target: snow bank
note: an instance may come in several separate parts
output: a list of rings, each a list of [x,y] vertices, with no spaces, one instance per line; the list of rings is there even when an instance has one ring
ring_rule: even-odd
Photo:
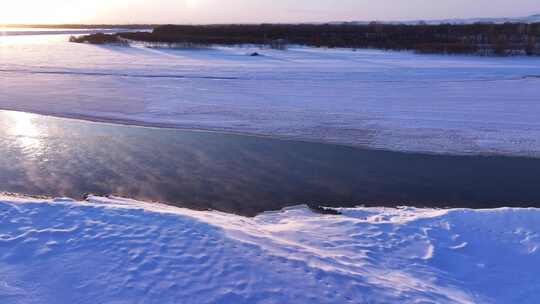
[[[183,128],[238,132],[404,151],[467,154],[494,153],[511,155],[540,156],[540,105],[538,98],[540,58],[493,58],[419,55],[369,50],[333,50],[293,47],[286,52],[245,48],[221,48],[202,50],[170,50],[70,44],[67,36],[22,36],[18,37],[0,37],[0,108],[66,116],[171,126]],[[255,50],[264,56],[248,57]]]
[[[202,212],[120,199],[93,198],[86,202],[74,202],[67,199],[48,201],[3,198],[0,203],[0,303],[179,303],[401,303],[538,303],[540,283],[536,270],[540,264],[540,211],[535,209],[463,210],[444,210],[363,208],[342,209],[339,216],[315,214],[301,206],[248,218],[215,212]]]

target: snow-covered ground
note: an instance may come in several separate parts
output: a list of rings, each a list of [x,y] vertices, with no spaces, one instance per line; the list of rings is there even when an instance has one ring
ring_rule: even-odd
[[[0,37],[0,108],[69,116],[191,128],[239,132],[404,151],[419,151],[441,153],[489,153],[540,156],[540,100],[538,93],[540,86],[540,59],[520,57],[510,58],[493,58],[419,55],[371,50],[330,50],[294,47],[287,51],[256,50],[264,56],[254,57],[246,56],[254,49],[244,48],[223,48],[200,50],[165,50],[69,44],[65,35]]]
[[[303,206],[247,218],[215,212],[201,212],[121,199],[92,197],[86,203],[66,200],[47,201],[3,197],[0,202],[0,300],[2,304],[25,303],[237,303],[539,303],[540,278],[538,274],[540,262],[540,211],[535,209],[464,210],[390,209],[366,208],[342,209],[343,215],[321,215],[313,213]]]

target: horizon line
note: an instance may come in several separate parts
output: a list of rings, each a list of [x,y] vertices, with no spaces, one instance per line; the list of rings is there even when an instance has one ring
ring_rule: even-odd
[[[437,18],[429,19],[425,18],[409,19],[390,19],[384,20],[380,19],[366,20],[344,20],[322,21],[308,21],[286,22],[226,22],[208,23],[204,22],[198,23],[194,22],[188,23],[176,23],[166,22],[164,23],[142,22],[94,23],[48,23],[5,23],[7,24],[0,23],[0,28],[20,27],[24,27],[69,26],[151,26],[174,25],[245,25],[268,24],[321,24],[344,23],[368,23],[372,22],[385,23],[394,23],[421,22],[423,21],[428,22],[452,20],[458,21],[475,20],[504,19],[515,19],[535,17],[540,17],[540,13],[535,13],[535,14],[515,16],[483,17],[461,17]]]

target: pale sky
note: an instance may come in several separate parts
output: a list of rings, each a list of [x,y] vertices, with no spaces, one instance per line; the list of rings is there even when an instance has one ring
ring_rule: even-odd
[[[291,22],[362,21],[379,20],[399,20],[486,17],[509,17],[526,16],[540,13],[540,0],[0,0],[0,24],[15,23],[174,23],[232,23]]]

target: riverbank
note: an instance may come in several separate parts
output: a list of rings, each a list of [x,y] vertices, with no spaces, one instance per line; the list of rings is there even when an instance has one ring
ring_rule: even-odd
[[[535,303],[539,300],[536,286],[540,283],[531,266],[540,263],[538,252],[539,213],[537,209],[453,210],[361,208],[341,209],[342,215],[318,215],[303,207],[288,208],[280,212],[266,213],[251,219],[215,212],[201,212],[116,198],[110,199],[91,197],[88,201],[17,199],[2,197],[0,204],[0,227],[2,252],[0,259],[1,278],[0,297],[4,303],[23,303],[32,298],[32,303],[87,303],[125,301],[141,301],[145,303],[173,302],[178,299],[199,303],[281,303],[288,302],[331,303],[386,303],[390,302],[413,303],[433,301],[439,303]]]

